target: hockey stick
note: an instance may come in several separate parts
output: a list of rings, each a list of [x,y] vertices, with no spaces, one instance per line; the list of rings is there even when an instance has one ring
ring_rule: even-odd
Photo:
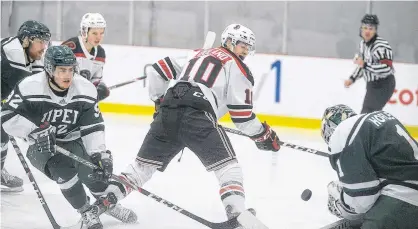
[[[142,77],[138,77],[128,81],[125,81],[125,82],[110,86],[109,89],[110,90],[124,86],[128,84],[130,84],[136,82],[140,80],[146,79],[147,76],[140,76]]]
[[[210,222],[172,203],[142,188],[136,186],[113,174],[111,178],[121,183],[158,202],[163,204],[167,207],[184,215],[210,228],[215,229],[235,229],[242,225],[254,225],[257,227],[250,227],[256,229],[269,229],[260,222],[248,211],[246,211],[239,215],[239,216],[224,222],[218,223]],[[68,151],[56,145],[56,150],[60,153],[65,155],[82,164],[92,169],[99,169],[99,167],[91,162],[75,155]]]
[[[32,184],[34,189],[37,194],[38,198],[41,203],[43,208],[46,213],[48,218],[54,229],[62,229],[81,228],[82,224],[81,220],[75,225],[67,227],[63,227],[58,224],[55,219],[48,205],[47,204],[45,199],[27,163],[16,141],[13,136],[9,136],[10,138],[10,142],[11,142],[20,161],[29,179]]]
[[[211,31],[208,31],[204,42],[203,49],[207,49],[212,47],[215,41],[216,37],[216,33]],[[124,86],[138,81],[141,80],[146,79],[147,76],[144,73],[144,76],[138,77],[128,81],[114,85],[109,87],[109,91],[110,90]]]
[[[309,148],[302,146],[297,145],[290,143],[279,141],[278,140],[279,145],[290,148],[302,151],[313,154],[325,157],[329,157],[329,154],[325,152]],[[221,127],[226,131],[235,134],[243,136],[249,137],[249,136],[238,130],[226,127]]]

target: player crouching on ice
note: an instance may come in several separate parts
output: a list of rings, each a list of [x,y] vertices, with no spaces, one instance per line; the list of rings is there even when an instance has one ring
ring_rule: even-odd
[[[84,225],[91,229],[99,229],[103,228],[99,218],[100,214],[104,212],[124,222],[135,222],[137,218],[134,212],[121,206],[114,201],[126,194],[120,189],[121,185],[112,181],[108,184],[103,181],[112,175],[113,166],[112,155],[105,145],[105,136],[103,119],[98,106],[97,97],[97,91],[94,85],[80,75],[76,74],[77,60],[71,49],[66,46],[52,46],[47,49],[44,60],[45,71],[26,78],[17,85],[8,98],[2,110],[2,125],[8,135],[27,139],[30,144],[26,155],[32,165],[58,184],[62,193],[69,203],[81,214]],[[78,164],[68,157],[56,152],[56,145],[69,151],[100,166],[100,170],[93,171],[84,165]],[[82,184],[86,185],[97,200],[92,206]]]
[[[134,162],[122,173],[122,177],[135,186],[142,187],[152,176],[158,170],[163,172],[172,159],[183,149],[187,147],[194,152],[208,171],[213,172],[219,181],[220,197],[225,208],[227,217],[231,219],[238,216],[246,211],[242,170],[228,136],[217,121],[229,111],[236,126],[254,140],[257,147],[262,150],[279,151],[278,138],[274,130],[266,123],[261,123],[252,110],[251,92],[254,85],[254,79],[246,64],[242,61],[248,54],[255,51],[255,37],[252,31],[244,26],[237,24],[232,24],[225,29],[221,37],[221,47],[200,50],[183,66],[173,58],[167,57],[154,64],[152,70],[146,74],[150,80],[149,91],[151,99],[156,103],[157,111],[154,119]],[[255,216],[255,210],[249,209],[254,214],[246,214],[251,224],[263,225]],[[239,228],[266,228],[265,226],[259,227],[248,226],[240,222]]]
[[[326,109],[322,121],[322,137],[328,145],[331,153],[330,158],[331,165],[338,175],[340,181],[333,181],[328,186],[329,197],[328,202],[328,210],[336,216],[350,220],[356,226],[362,229],[417,229],[418,222],[418,144],[407,131],[400,121],[387,112],[379,111],[367,114],[358,115],[350,108],[344,105],[336,105]]]

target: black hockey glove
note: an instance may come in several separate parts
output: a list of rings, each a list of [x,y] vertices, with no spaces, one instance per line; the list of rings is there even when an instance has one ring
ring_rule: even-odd
[[[104,100],[105,99],[110,95],[110,91],[106,84],[102,81],[96,81],[98,82],[94,82],[94,84],[96,87],[98,95],[98,101]]]
[[[277,151],[280,149],[280,145],[278,143],[279,139],[275,131],[271,129],[269,125],[265,122],[261,124],[264,126],[264,131],[261,133],[257,135],[251,137],[251,139],[255,141],[256,146],[261,150]]]
[[[56,136],[55,132],[56,128],[52,126],[47,122],[45,122],[29,134],[29,140],[31,143],[31,147],[30,147],[33,153],[47,153],[51,155],[52,157],[56,152]]]
[[[163,96],[162,96],[154,102],[155,104],[155,111],[153,115],[153,119],[155,119],[155,118],[158,114],[161,102],[163,101]]]
[[[113,159],[110,151],[108,150],[105,152],[95,153],[91,155],[91,159],[93,163],[99,166],[99,168],[98,169],[94,169],[92,174],[90,174],[90,177],[96,180],[106,182],[111,178],[113,171]]]

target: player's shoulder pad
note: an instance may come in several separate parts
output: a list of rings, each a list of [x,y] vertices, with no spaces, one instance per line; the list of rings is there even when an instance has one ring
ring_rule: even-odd
[[[355,137],[358,132],[358,130],[356,134],[356,130],[353,128],[360,128],[362,123],[359,123],[359,124],[355,126],[356,122],[360,119],[365,115],[355,115],[341,122],[335,129],[330,139],[329,143],[330,153],[332,154],[336,154],[342,152],[344,148],[348,145],[349,145],[350,140]]]
[[[76,96],[80,96],[87,97],[92,100],[95,101],[97,100],[97,90],[93,83],[90,82],[90,81],[78,74],[74,74],[72,85],[75,88],[73,97]]]
[[[250,70],[246,64],[238,57],[231,51],[225,48],[222,48],[222,50],[226,50],[233,59],[232,61],[231,59],[232,65],[232,66],[236,66],[238,69],[247,80],[254,86],[254,79],[252,74]]]
[[[63,42],[61,45],[64,45],[70,48],[74,53],[79,52],[81,51],[82,52],[81,48],[78,37],[73,37]]]
[[[7,40],[3,39],[2,42],[2,53],[4,53],[7,60],[13,64],[18,65],[22,67],[26,67],[26,61],[24,53],[24,50],[18,38],[16,37],[12,37]]]
[[[43,71],[30,76],[26,77],[18,83],[18,88],[20,92],[20,94],[24,97],[39,96],[43,96],[47,94],[48,87],[48,81],[46,73]]]

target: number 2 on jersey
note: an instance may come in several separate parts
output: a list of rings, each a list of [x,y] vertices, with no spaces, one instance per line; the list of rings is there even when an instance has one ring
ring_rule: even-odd
[[[398,135],[399,135],[405,138],[412,148],[412,151],[413,149],[415,159],[418,160],[418,145],[416,143],[409,135],[400,125],[396,124],[396,128]]]

